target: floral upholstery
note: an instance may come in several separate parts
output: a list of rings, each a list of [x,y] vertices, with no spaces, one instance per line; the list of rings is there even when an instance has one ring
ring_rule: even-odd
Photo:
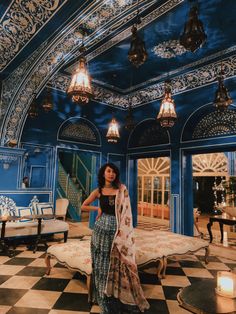
[[[67,243],[57,244],[50,246],[47,250],[47,254],[50,256],[55,257],[58,261],[60,263],[64,265],[73,270],[79,271],[83,274],[86,275],[90,275],[92,271],[91,265],[90,242],[90,238],[86,240],[69,240]]]
[[[173,233],[172,232],[155,230],[149,231],[135,229],[136,260],[137,266],[143,266],[152,262],[160,260],[164,257],[194,252],[202,248],[206,248],[210,245],[207,241],[197,238],[182,235]],[[71,269],[78,271],[87,276],[91,274],[90,236],[84,240],[71,240],[66,243],[60,244],[55,244],[49,247],[47,251],[48,255],[56,258],[58,262],[66,266]]]
[[[163,257],[168,257],[174,255],[184,254],[194,252],[199,250],[199,249],[208,247],[210,245],[207,241],[197,238],[182,235],[166,231],[155,230],[149,231],[137,229],[135,231],[136,257],[136,261],[139,266],[147,264],[153,261],[157,261]]]

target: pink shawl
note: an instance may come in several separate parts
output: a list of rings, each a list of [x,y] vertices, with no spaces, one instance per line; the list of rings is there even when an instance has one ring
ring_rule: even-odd
[[[113,296],[119,299],[123,304],[137,305],[142,312],[150,307],[144,296],[143,290],[142,290],[135,261],[135,251],[132,221],[132,215],[130,201],[126,187],[122,184],[120,188],[117,192],[115,208],[116,212],[117,225],[117,229],[112,246],[111,253],[110,262],[106,286],[105,292],[107,296]]]

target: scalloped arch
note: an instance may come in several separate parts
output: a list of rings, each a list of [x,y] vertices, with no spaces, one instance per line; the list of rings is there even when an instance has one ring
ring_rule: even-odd
[[[60,141],[65,141],[75,143],[82,143],[86,145],[101,146],[101,137],[99,132],[96,126],[90,121],[84,118],[79,117],[76,117],[68,119],[62,123],[58,130],[57,139]]]
[[[128,147],[129,149],[134,148],[152,146],[162,145],[165,144],[169,144],[169,135],[167,131],[160,126],[156,119],[146,119],[139,123],[135,128],[131,134],[129,138]]]

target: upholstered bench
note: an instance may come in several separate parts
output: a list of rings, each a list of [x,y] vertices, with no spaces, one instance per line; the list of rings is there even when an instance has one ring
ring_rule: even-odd
[[[207,264],[207,258],[209,254],[209,244],[207,241],[200,239],[177,234],[171,232],[154,230],[152,231],[137,230],[136,228],[135,233],[136,257],[136,262],[139,269],[145,268],[152,264],[157,265],[157,275],[160,279],[164,277],[167,263],[167,258],[176,255],[186,254],[195,252],[203,248],[205,249],[205,261]],[[45,262],[46,260],[47,269],[46,274],[50,274],[51,269],[50,262],[51,257],[55,258],[61,264],[72,270],[79,272],[87,277],[87,284],[88,290],[90,293],[91,283],[91,274],[92,272],[90,250],[90,237],[86,237],[85,239],[79,240],[69,240],[69,242],[62,244],[54,244],[48,248]]]

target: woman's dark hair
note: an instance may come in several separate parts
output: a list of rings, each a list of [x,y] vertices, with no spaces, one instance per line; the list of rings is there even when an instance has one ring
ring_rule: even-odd
[[[26,175],[24,178],[23,176],[23,181],[24,183],[26,188],[30,187],[29,186],[28,178]]]
[[[120,178],[120,173],[118,168],[115,164],[111,163],[106,163],[99,169],[98,176],[98,185],[99,191],[101,194],[101,189],[103,188],[105,184],[105,180],[104,175],[106,168],[109,167],[115,172],[116,176],[115,180],[112,182],[112,186],[117,189],[120,187],[120,181],[119,176]]]

